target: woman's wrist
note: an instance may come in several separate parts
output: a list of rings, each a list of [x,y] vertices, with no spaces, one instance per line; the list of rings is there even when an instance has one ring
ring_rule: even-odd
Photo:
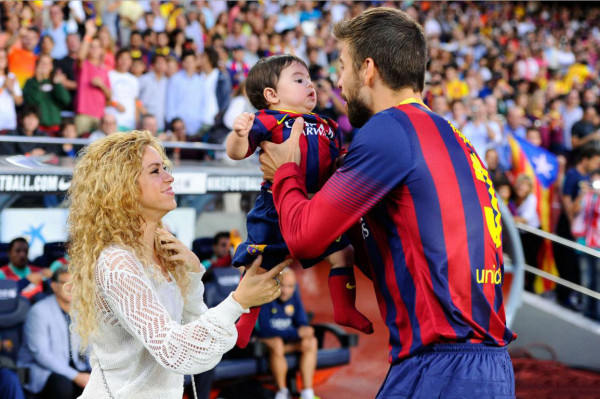
[[[239,294],[236,289],[232,294],[232,296],[233,300],[239,304],[243,309],[244,310],[246,310],[251,306],[243,300],[244,299],[240,300],[240,294]]]

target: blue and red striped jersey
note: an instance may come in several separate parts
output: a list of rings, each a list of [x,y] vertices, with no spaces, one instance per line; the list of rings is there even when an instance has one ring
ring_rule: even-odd
[[[303,114],[284,111],[266,109],[255,112],[255,119],[249,134],[249,147],[246,156],[251,156],[262,141],[270,141],[277,144],[281,143],[289,138],[292,126],[296,118],[303,117],[305,122],[304,132],[300,139],[301,161],[300,167],[304,170],[306,178],[306,190],[310,193],[314,193],[320,189],[333,172],[333,166],[337,157],[343,153],[341,135],[337,123],[326,117],[315,114]],[[270,188],[271,182],[264,182],[263,187]]]
[[[299,258],[310,258],[319,254],[337,237],[351,228],[360,228],[363,240],[354,246],[356,251],[365,250],[381,313],[390,333],[390,362],[396,362],[416,353],[425,346],[437,343],[482,343],[494,346],[505,346],[517,336],[507,328],[501,288],[504,275],[501,239],[501,223],[495,193],[487,172],[469,141],[448,122],[419,103],[411,102],[383,111],[373,116],[355,136],[342,167],[338,169],[321,190],[309,201],[301,184],[302,171],[293,163],[284,164],[275,174],[273,193],[283,235],[293,256]]]

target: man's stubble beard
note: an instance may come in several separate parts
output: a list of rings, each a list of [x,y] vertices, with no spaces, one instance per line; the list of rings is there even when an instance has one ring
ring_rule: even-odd
[[[367,102],[359,92],[360,85],[357,76],[349,91],[346,99],[347,103],[347,109],[349,121],[354,128],[361,128],[373,116],[373,112],[367,103]]]

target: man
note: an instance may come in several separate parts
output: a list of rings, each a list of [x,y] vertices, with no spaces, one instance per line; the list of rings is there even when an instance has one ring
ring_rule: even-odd
[[[282,273],[280,278],[281,295],[278,299],[261,307],[258,321],[257,334],[266,345],[269,355],[269,365],[278,389],[274,399],[290,399],[290,393],[286,386],[286,377],[288,368],[285,353],[300,352],[300,370],[303,386],[300,399],[314,399],[314,392],[312,388],[317,359],[317,341],[315,337],[313,327],[309,326],[307,316],[299,295],[296,290],[296,280],[295,273],[287,267]]]
[[[571,227],[575,214],[576,204],[580,203],[583,198],[580,190],[582,183],[587,182],[589,174],[600,167],[600,151],[589,144],[580,148],[575,157],[575,166],[567,170],[562,186],[562,209],[557,223],[556,234],[571,241],[575,241]],[[576,252],[572,249],[566,246],[554,243],[553,248],[558,272],[561,277],[576,284],[581,284],[581,273]],[[556,290],[558,303],[572,310],[578,310],[581,298],[576,292],[562,285],[557,285]]]
[[[106,113],[101,119],[100,124],[100,129],[95,131],[90,134],[89,139],[92,140],[97,140],[110,135],[118,132],[117,123],[115,116],[111,114]]]
[[[573,124],[571,131],[572,147],[574,151],[578,151],[581,147],[589,144],[599,148],[600,144],[599,116],[595,106],[592,105],[585,107],[582,119]]]
[[[183,69],[173,75],[168,82],[167,93],[166,120],[170,123],[174,119],[178,117],[183,120],[188,130],[187,132],[189,136],[196,136],[201,130],[203,126],[204,116],[204,112],[206,103],[203,95],[197,95],[206,92],[205,80],[196,73],[197,63],[196,55],[192,52],[183,53],[182,60],[182,65]]]
[[[23,87],[26,81],[34,75],[36,60],[37,62],[37,56],[34,51],[39,41],[39,33],[36,28],[31,27],[24,30],[21,39],[22,47],[12,46],[8,53],[8,61],[9,71],[15,74],[21,88]]]
[[[162,55],[156,54],[152,60],[152,70],[139,78],[139,98],[148,113],[153,114],[156,118],[158,124],[158,128],[161,132],[165,130],[165,111],[168,79],[166,75],[167,65],[166,57]]]
[[[373,281],[383,318],[389,330],[390,371],[376,398],[402,397],[417,398],[445,397],[450,393],[466,398],[499,396],[514,397],[514,376],[511,361],[505,347],[516,337],[506,326],[502,294],[503,268],[500,215],[492,182],[469,141],[446,121],[426,108],[421,101],[427,56],[426,42],[422,27],[403,11],[387,8],[375,8],[335,25],[334,34],[341,41],[339,86],[347,102],[349,121],[360,129],[355,136],[343,164],[311,200],[306,197],[298,147],[304,121],[297,119],[289,140],[279,145],[263,143],[262,168],[266,178],[274,178],[273,193],[283,235],[293,256],[297,258],[314,258],[343,233],[349,231],[358,257],[368,260],[366,271]]]
[[[5,279],[18,281],[18,287],[21,295],[31,300],[36,295],[43,291],[43,280],[51,275],[49,271],[32,265],[28,265],[28,252],[29,248],[28,243],[23,237],[17,237],[10,242],[8,251],[9,263],[10,264],[0,267],[0,279]]]
[[[68,90],[71,97],[71,101],[68,107],[67,106],[61,115],[68,116],[74,116],[74,101],[77,91],[77,80],[75,70],[79,60],[79,52],[81,44],[81,39],[77,33],[69,33],[66,38],[66,43],[68,54],[63,58],[54,62],[54,68],[56,71],[60,70],[65,76],[62,85]]]
[[[69,52],[67,45],[67,35],[72,34],[77,32],[77,25],[74,23],[68,23],[64,21],[64,14],[61,6],[57,4],[52,4],[49,11],[50,17],[50,24],[47,29],[43,30],[42,36],[49,36],[54,41],[54,46],[50,55],[55,60],[63,59]]]
[[[213,255],[212,258],[204,260],[202,263],[206,269],[213,267],[224,267],[232,265],[231,246],[230,232],[223,231],[216,234],[213,238],[213,243],[212,247],[213,251]]]
[[[116,62],[116,69],[108,72],[111,90],[111,101],[105,109],[105,113],[114,115],[117,122],[118,131],[129,131],[134,129],[137,125],[137,106],[139,94],[139,79],[129,72],[132,62],[132,57],[128,49],[120,49],[116,54],[115,58]],[[144,114],[144,110],[139,111]]]
[[[30,369],[31,378],[25,388],[30,392],[38,395],[40,399],[48,398],[73,399],[81,394],[89,379],[89,366],[86,359],[79,355],[79,346],[80,338],[69,330],[70,318],[69,313],[71,298],[68,285],[71,281],[71,277],[66,266],[62,266],[52,275],[51,286],[53,294],[37,303],[32,307],[25,322],[23,343],[19,351],[18,366]]]

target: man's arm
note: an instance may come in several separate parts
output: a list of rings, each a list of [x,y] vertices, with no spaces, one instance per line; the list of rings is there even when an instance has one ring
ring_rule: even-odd
[[[323,253],[329,244],[355,224],[388,193],[402,182],[413,166],[413,160],[410,141],[399,123],[393,117],[377,115],[373,117],[358,133],[341,168],[337,170],[324,186],[311,200],[307,200],[302,169],[298,168],[300,152],[297,148],[299,136],[295,122],[290,139],[280,145],[266,144],[262,146],[265,153],[261,155],[262,169],[267,179],[273,170],[277,170],[274,179],[273,192],[274,202],[280,218],[280,228],[292,255],[301,259],[314,258]]]

